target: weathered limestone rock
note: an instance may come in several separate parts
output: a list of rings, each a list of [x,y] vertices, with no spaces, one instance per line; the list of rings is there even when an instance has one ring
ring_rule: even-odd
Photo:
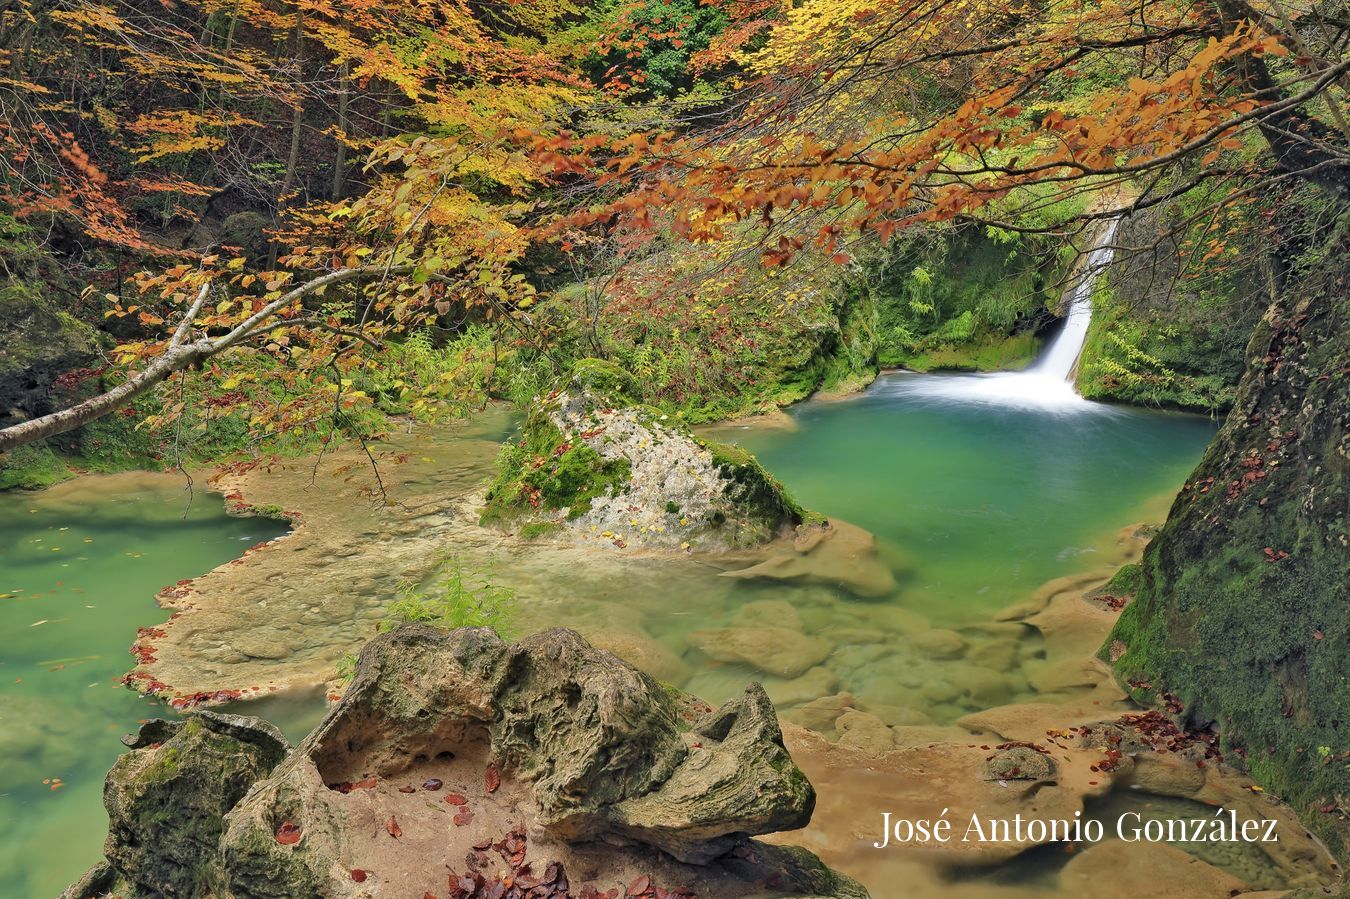
[[[852,747],[870,755],[879,755],[893,749],[893,739],[890,728],[877,716],[851,709],[844,712],[835,722],[840,744]]]
[[[298,748],[278,764],[285,742],[260,722],[206,713],[179,722],[148,724],[109,777],[111,828],[105,867],[93,869],[77,887],[96,891],[120,880],[141,895],[266,898],[443,895],[448,868],[454,896],[490,896],[492,879],[505,875],[546,884],[549,899],[566,899],[582,879],[605,890],[645,877],[669,891],[681,886],[713,899],[763,895],[763,883],[774,883],[773,895],[866,899],[866,891],[803,850],[757,843],[749,835],[801,828],[811,816],[816,794],[788,755],[772,705],[757,684],[715,711],[587,643],[574,632],[555,629],[510,645],[485,628],[447,631],[409,625],[368,644],[348,692]]]
[[[966,649],[966,642],[961,636],[953,631],[945,629],[930,629],[913,635],[908,641],[918,650],[931,658],[940,659],[951,659],[960,657]]]
[[[552,535],[615,548],[650,548],[718,551],[761,544],[802,523],[805,513],[751,455],[737,447],[700,439],[682,422],[655,409],[634,404],[631,376],[610,362],[583,359],[569,382],[538,402],[528,416],[517,441],[507,444],[483,512],[482,523],[512,527],[526,536]]]
[[[663,683],[676,685],[684,683],[690,675],[690,667],[678,654],[639,628],[626,629],[592,629],[586,636],[589,642],[595,647],[612,653],[628,661],[641,670]]]
[[[799,705],[833,693],[839,685],[839,679],[831,670],[822,666],[815,666],[799,677],[791,679],[773,678],[765,678],[762,686],[774,704],[779,707]]]
[[[105,845],[105,857],[114,870],[126,873],[139,887],[168,896],[198,896],[218,888],[217,845],[223,829],[223,819],[255,782],[268,775],[290,749],[285,739],[272,725],[258,719],[203,711],[182,721],[150,720],[136,736],[124,740],[132,750],[118,759],[107,778],[103,799],[109,815],[109,832]]]
[[[986,761],[987,779],[996,781],[1021,780],[1044,781],[1055,777],[1056,765],[1048,752],[1041,752],[1029,746],[1010,746],[1009,748],[997,750]]]

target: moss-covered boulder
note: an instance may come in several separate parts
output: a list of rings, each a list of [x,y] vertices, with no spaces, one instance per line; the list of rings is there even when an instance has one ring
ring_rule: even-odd
[[[225,742],[213,715],[148,726],[109,778],[114,827],[106,866],[90,872],[81,888],[120,883],[168,896],[271,898],[444,895],[448,873],[452,896],[507,896],[510,884],[545,884],[554,899],[622,891],[641,877],[668,892],[683,887],[706,899],[803,896],[866,899],[860,885],[829,870],[809,851],[755,842],[750,835],[801,828],[814,809],[815,791],[788,754],[772,705],[757,684],[717,710],[661,684],[568,630],[549,631],[510,645],[485,628],[445,631],[414,624],[382,636],[365,647],[349,690],[315,730],[267,776],[257,780],[258,766],[238,766],[240,736]]]
[[[145,893],[172,897],[210,895],[222,886],[217,847],[226,815],[255,783],[267,776],[290,749],[284,738],[272,725],[258,719],[203,711],[180,721],[151,720],[126,742],[132,750],[118,759],[105,782],[104,801],[110,818],[104,856],[111,871],[102,878],[120,879]]]
[[[1147,547],[1135,593],[1102,652],[1139,699],[1160,699],[1195,726],[1217,728],[1229,759],[1245,762],[1267,788],[1292,801],[1310,826],[1343,850],[1350,809],[1350,541],[1347,531],[1350,503],[1350,277],[1342,262],[1291,272],[1287,286],[1261,322],[1248,347],[1246,369],[1226,423],[1175,501],[1163,530]],[[1337,249],[1319,258],[1344,261],[1349,250],[1342,229],[1332,242]]]
[[[677,418],[650,407],[633,404],[633,381],[621,368],[600,360],[582,360],[568,382],[537,402],[529,412],[518,437],[504,446],[482,515],[482,524],[509,527],[526,537],[553,534],[619,548],[638,547],[716,550],[762,543],[803,522],[807,515],[752,455],[738,447],[698,438]]]

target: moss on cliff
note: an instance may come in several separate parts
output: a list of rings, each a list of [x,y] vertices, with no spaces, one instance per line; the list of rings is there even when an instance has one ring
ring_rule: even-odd
[[[1227,410],[1243,371],[1243,350],[1268,301],[1266,289],[1270,279],[1260,241],[1266,239],[1259,228],[1244,229],[1246,212],[1237,214],[1223,238],[1231,244],[1224,253],[1196,259],[1186,242],[1209,239],[1194,229],[1177,236],[1161,213],[1145,213],[1122,223],[1116,241],[1124,247],[1146,247],[1121,252],[1097,283],[1094,293],[1094,313],[1078,369],[1077,389],[1089,399],[1208,412]]]
[[[982,371],[1023,368],[1033,360],[1040,346],[1035,331],[1050,318],[1047,309],[1059,303],[1060,280],[1073,256],[1055,242],[964,226],[915,232],[889,253],[869,287],[877,307],[878,362],[884,366],[899,366],[921,371],[942,370]]]
[[[1156,700],[1164,691],[1180,702],[1191,725],[1216,727],[1231,761],[1243,758],[1261,784],[1293,802],[1311,828],[1343,851],[1347,846],[1344,820],[1350,813],[1350,623],[1344,586],[1350,582],[1347,516],[1350,511],[1350,463],[1346,430],[1350,417],[1350,305],[1345,268],[1334,260],[1346,258],[1347,215],[1326,240],[1342,248],[1336,253],[1314,255],[1332,264],[1289,268],[1282,293],[1256,331],[1247,351],[1247,368],[1226,423],[1177,499],[1162,531],[1145,552],[1136,598],[1124,611],[1103,653],[1139,700]]]

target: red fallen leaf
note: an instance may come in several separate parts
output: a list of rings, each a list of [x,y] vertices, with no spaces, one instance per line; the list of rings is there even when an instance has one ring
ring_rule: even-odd
[[[424,893],[423,899],[439,899],[432,893],[428,891]]]
[[[1319,629],[1315,629],[1313,633],[1314,640],[1319,641],[1323,640],[1324,636],[1323,632]]]
[[[416,792],[416,788],[410,784],[399,788],[399,792],[409,794]]]
[[[626,896],[631,897],[638,896],[647,891],[650,885],[650,878],[646,875],[641,875],[632,882],[627,889]]]
[[[433,791],[437,791],[441,789],[443,785],[443,781],[436,778],[430,778],[424,782],[423,787],[424,790]]]
[[[445,802],[452,805],[461,806],[466,804],[467,800],[463,795],[456,793],[448,793],[444,798]]]
[[[361,883],[367,879],[368,874],[369,873],[362,869],[357,868],[350,871],[351,877],[354,882]]]
[[[468,824],[472,821],[474,816],[472,811],[468,807],[463,807],[453,818],[453,824],[457,826],[463,826]]]
[[[489,764],[486,769],[485,774],[485,784],[486,792],[490,794],[494,792],[499,788],[501,780],[499,772],[494,764]]]
[[[285,845],[294,845],[300,841],[302,834],[299,826],[290,821],[286,821],[277,827],[275,834],[275,839],[278,844]]]
[[[374,789],[377,785],[377,777],[373,775],[358,781],[354,782],[350,785],[350,789],[354,790],[365,789]]]
[[[386,824],[386,828],[389,834],[396,838],[401,837],[402,831],[396,819],[396,817],[391,815],[391,816]]]
[[[492,846],[492,841],[490,837],[477,843],[473,844],[472,848],[478,851],[484,851]]]

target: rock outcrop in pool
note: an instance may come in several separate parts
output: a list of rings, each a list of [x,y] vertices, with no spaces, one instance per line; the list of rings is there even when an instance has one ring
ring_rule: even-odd
[[[714,550],[757,545],[803,523],[809,516],[751,454],[737,447],[697,438],[679,419],[635,402],[631,376],[609,362],[583,359],[568,382],[534,404],[516,440],[506,445],[499,461],[499,473],[488,493],[482,523],[514,528],[522,537],[558,535],[621,549],[638,548]]]
[[[265,721],[202,712],[183,723],[149,722],[111,773],[105,793],[111,822],[105,862],[66,892],[71,898],[117,891],[122,895],[270,897],[354,896],[757,896],[867,897],[866,891],[804,850],[760,843],[750,836],[802,827],[810,820],[816,793],[787,753],[773,708],[757,684],[716,711],[654,680],[566,630],[552,630],[509,645],[487,629],[440,630],[409,625],[368,644],[350,689],[316,729],[284,759],[285,743]]]

